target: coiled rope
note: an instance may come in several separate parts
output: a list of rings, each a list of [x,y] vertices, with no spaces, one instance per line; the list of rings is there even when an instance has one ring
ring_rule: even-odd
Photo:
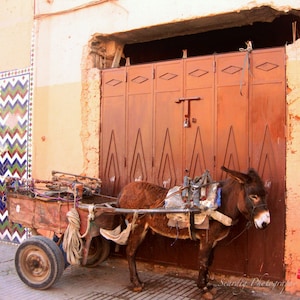
[[[75,207],[68,211],[66,215],[69,223],[67,228],[64,234],[63,245],[63,249],[65,252],[67,257],[67,261],[72,265],[79,265],[82,257],[83,242],[82,240],[87,234],[89,229],[90,221],[94,219],[94,205],[89,205],[88,209],[89,211],[87,222],[87,226],[86,231],[82,236],[80,233],[80,218],[78,212]]]

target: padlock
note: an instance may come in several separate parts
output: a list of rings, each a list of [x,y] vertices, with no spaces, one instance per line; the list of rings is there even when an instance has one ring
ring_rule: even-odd
[[[184,123],[184,128],[186,128],[190,127],[190,123],[188,118],[185,118]]]

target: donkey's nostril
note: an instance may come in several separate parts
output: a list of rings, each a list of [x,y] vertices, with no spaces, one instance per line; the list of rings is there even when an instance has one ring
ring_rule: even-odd
[[[261,225],[264,230],[266,228],[268,224],[265,222],[264,221]]]

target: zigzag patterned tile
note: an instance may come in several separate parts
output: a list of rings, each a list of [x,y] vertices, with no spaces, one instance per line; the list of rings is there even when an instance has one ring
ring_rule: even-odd
[[[7,102],[6,105],[4,101],[3,100],[4,106],[2,103],[1,107],[1,111],[0,116],[2,118],[6,117],[9,113],[12,113],[17,114],[22,116],[26,115],[26,114],[28,110],[28,101],[26,101],[23,103],[22,104],[21,99],[19,100],[14,99],[15,103]],[[22,99],[23,101],[25,100],[23,99]]]
[[[14,77],[10,78],[12,79],[7,79],[3,80],[1,87],[1,99],[6,100],[7,98],[12,99],[17,98],[15,97],[19,94],[23,99],[28,93],[28,85],[29,81],[30,80],[25,77],[27,76],[18,76],[18,78]],[[21,80],[25,78],[26,78],[25,80]]]
[[[0,211],[1,212],[0,217],[0,223],[3,223],[7,220],[8,216],[8,212],[5,208],[3,211]]]
[[[15,176],[21,178],[27,178],[31,177],[31,149],[32,113],[31,109],[32,95],[32,68],[21,70],[11,71],[4,73],[0,73],[0,201],[0,239],[21,242],[26,236],[26,230],[18,224],[11,225],[8,220],[9,218],[8,213],[5,207],[5,191],[4,184],[6,176]]]
[[[6,231],[2,233],[0,231],[0,239],[6,241],[10,241],[16,243],[20,243],[24,241],[27,237],[27,235],[25,229],[24,230],[24,234],[22,235],[21,236],[19,232],[15,232],[12,234],[8,231]]]

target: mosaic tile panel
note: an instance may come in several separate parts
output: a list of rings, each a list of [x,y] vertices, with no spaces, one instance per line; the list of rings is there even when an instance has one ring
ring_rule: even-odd
[[[26,230],[17,224],[11,225],[8,220],[8,212],[6,208],[5,183],[5,179],[7,176],[27,179],[31,177],[31,168],[32,158],[31,156],[32,134],[32,75],[31,68],[25,69],[0,73],[0,201],[0,239],[15,242],[20,242],[26,238]]]

